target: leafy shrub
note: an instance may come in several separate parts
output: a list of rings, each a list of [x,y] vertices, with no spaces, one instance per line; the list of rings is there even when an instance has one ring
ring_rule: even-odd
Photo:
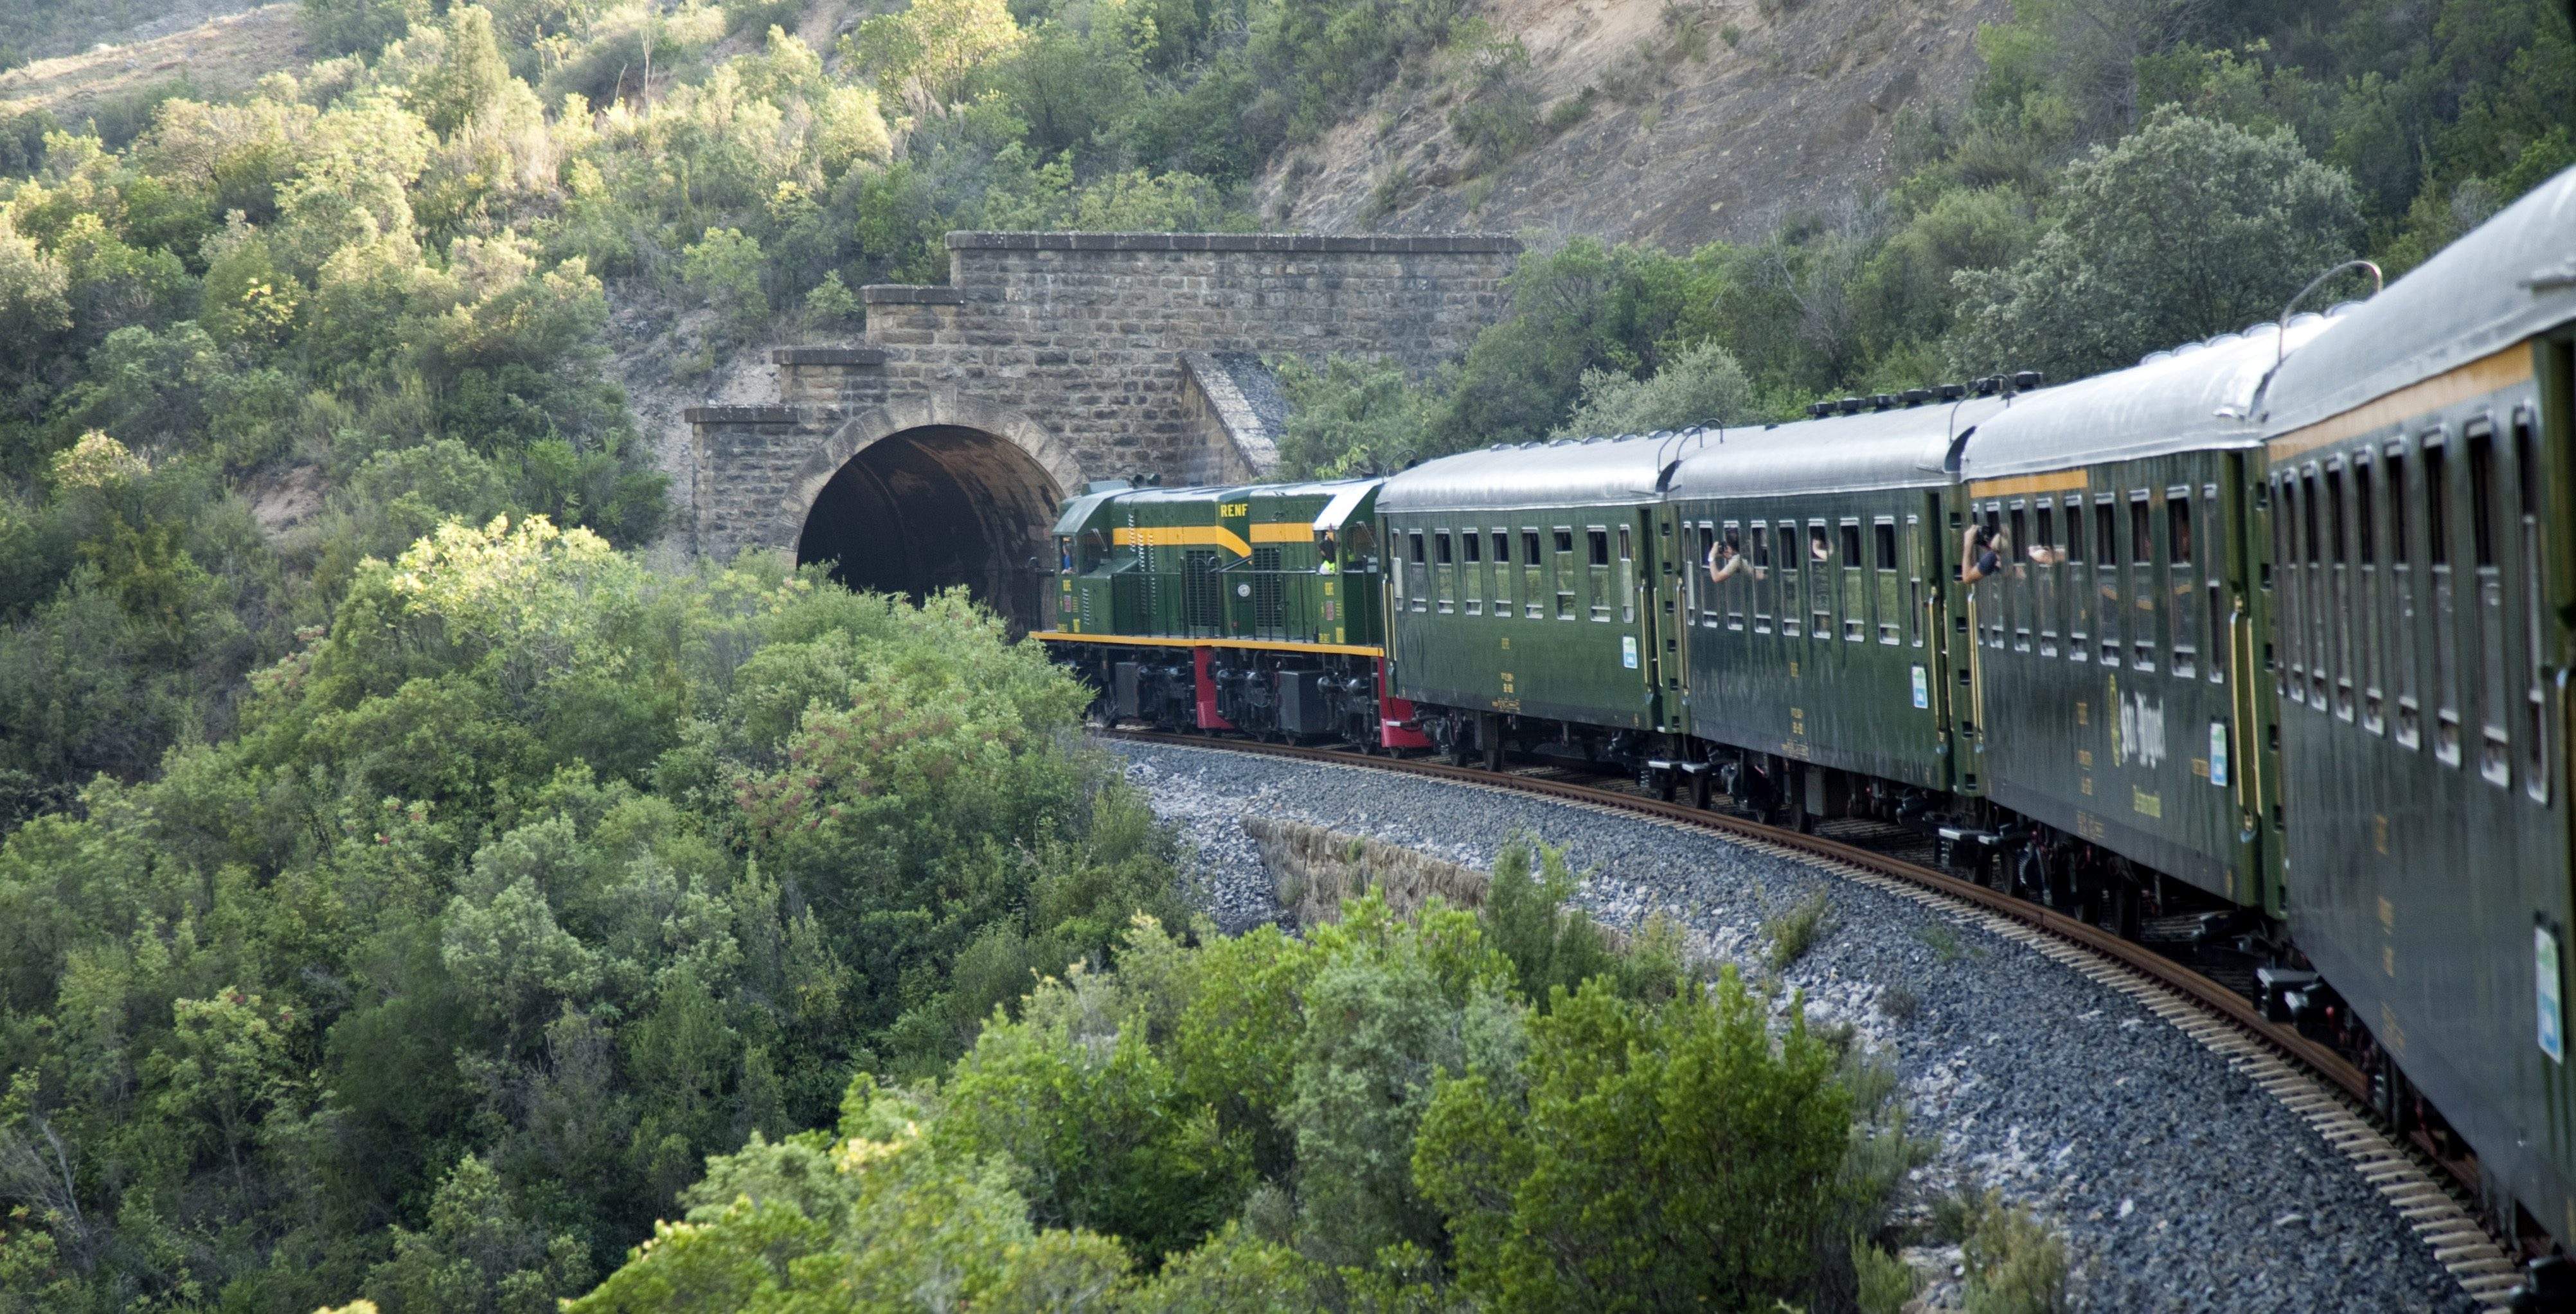
[[[1770,944],[1765,961],[1773,972],[1784,971],[1799,960],[1821,939],[1831,922],[1832,906],[1827,896],[1820,891],[1764,921],[1764,933]]]
[[[1440,1082],[1413,1159],[1429,1197],[1449,1213],[1460,1286],[1490,1308],[1509,1309],[1691,1302],[1737,1308],[1798,1294],[1809,1277],[1808,1240],[1833,1214],[1833,1179],[1850,1131],[1849,1097],[1833,1082],[1834,1057],[1798,1023],[1775,1039],[1761,1003],[1729,973],[1707,995],[1689,991],[1658,1010],[1630,1004],[1597,980],[1530,1023],[1530,1052],[1520,1075],[1487,1068]]]
[[[1967,1271],[1963,1307],[1972,1314],[2060,1314],[2072,1308],[2068,1288],[2070,1265],[2064,1238],[2021,1206],[2004,1203],[1999,1192],[1991,1189],[1968,1198],[1963,1253]]]

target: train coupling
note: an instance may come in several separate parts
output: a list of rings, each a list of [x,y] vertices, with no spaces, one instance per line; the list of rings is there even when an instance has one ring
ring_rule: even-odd
[[[1704,786],[1698,783],[1701,777],[1712,770],[1711,763],[1687,760],[1648,758],[1642,764],[1640,785],[1652,790],[1664,802],[1674,802],[1681,782],[1692,781],[1693,795],[1705,806]]]
[[[2268,966],[2255,971],[2259,1006],[2266,1020],[2276,1023],[2291,1023],[2311,1007],[2308,994],[2322,980],[2317,972]]]
[[[2532,1259],[2526,1267],[2523,1282],[2511,1293],[2506,1308],[2516,1314],[2569,1314],[2576,1309],[2576,1262],[2563,1255],[2549,1255]]]
[[[2205,946],[2227,945],[2244,952],[2254,952],[2261,937],[2259,919],[2252,913],[2242,908],[2203,913],[2194,920],[2190,937],[2193,944]]]

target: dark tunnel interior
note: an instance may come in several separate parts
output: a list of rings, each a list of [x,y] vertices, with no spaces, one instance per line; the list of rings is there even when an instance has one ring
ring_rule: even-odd
[[[1041,594],[1048,579],[1049,530],[1059,502],[1052,480],[1034,461],[1007,441],[979,430],[943,426],[906,430],[866,446],[834,475],[809,511],[796,551],[799,564],[830,562],[834,577],[852,588],[902,594],[916,598],[961,583],[1020,632],[1042,627]]]

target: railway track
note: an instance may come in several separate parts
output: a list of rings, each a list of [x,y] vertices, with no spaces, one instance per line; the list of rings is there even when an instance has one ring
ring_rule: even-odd
[[[1840,877],[1959,916],[2135,1000],[2252,1080],[2260,1089],[2306,1121],[2386,1199],[2472,1299],[2485,1308],[2506,1308],[2522,1276],[2511,1250],[2488,1230],[2476,1205],[2474,1170],[2388,1128],[2371,1109],[2369,1078],[2334,1050],[2265,1017],[2244,993],[2209,972],[2065,914],[1939,870],[1905,855],[1930,851],[1913,831],[1877,823],[1837,824],[1835,834],[1811,834],[1654,797],[1621,782],[1556,765],[1528,766],[1497,772],[1422,759],[1112,727],[1100,733],[1115,738],[1400,773],[1480,788],[1520,793],[1678,828],[1716,832],[1753,849],[1789,856]]]

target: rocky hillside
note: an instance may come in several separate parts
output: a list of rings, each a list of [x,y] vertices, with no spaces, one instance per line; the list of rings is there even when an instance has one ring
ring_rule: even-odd
[[[1901,116],[1961,98],[1979,66],[1973,43],[1978,23],[2009,18],[2010,0],[1936,0],[1900,6],[1869,0],[1484,0],[1477,7],[1494,31],[1516,35],[1529,60],[1520,94],[1539,100],[1541,121],[1568,125],[1498,167],[1481,171],[1456,112],[1469,100],[1460,77],[1407,77],[1317,142],[1275,159],[1257,183],[1264,220],[1298,230],[1548,230],[1649,241],[1678,251],[1714,238],[1759,239],[1796,213],[1826,211],[1885,175]]]
[[[35,106],[74,127],[147,96],[177,92],[200,98],[227,98],[247,93],[263,75],[298,66],[313,56],[306,44],[300,7],[292,2],[246,7],[231,0],[184,0],[158,10],[149,21],[115,31],[111,40],[0,72],[0,110]]]

